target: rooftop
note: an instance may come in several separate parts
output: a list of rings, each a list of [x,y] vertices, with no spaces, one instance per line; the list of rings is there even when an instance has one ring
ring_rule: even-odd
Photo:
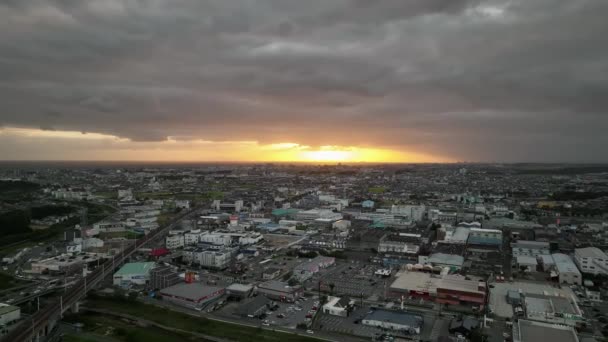
[[[16,306],[0,303],[0,315],[4,315],[4,314],[18,310],[20,310],[20,308]]]
[[[139,263],[127,263],[116,272],[115,275],[132,274],[136,274],[149,273],[152,268],[154,268],[155,264],[154,262],[141,262]]]
[[[519,320],[514,328],[513,337],[513,342],[534,342],[541,341],[564,342],[579,342],[578,338],[573,328],[565,326],[524,320]]]
[[[608,256],[603,251],[596,247],[589,247],[585,248],[575,249],[575,254],[581,257],[586,258],[608,259]]]
[[[161,294],[166,295],[185,298],[191,300],[196,301],[202,298],[213,294],[224,289],[220,287],[209,286],[202,283],[180,283],[167,288],[161,290]]]
[[[413,328],[417,328],[422,327],[424,320],[422,316],[417,314],[405,312],[390,311],[386,310],[374,310],[367,314],[367,316],[363,319],[366,320],[388,322],[406,325]]]

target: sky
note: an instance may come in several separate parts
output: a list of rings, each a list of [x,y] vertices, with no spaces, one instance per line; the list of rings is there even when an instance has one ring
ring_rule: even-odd
[[[0,4],[0,160],[291,161],[428,162],[608,162],[608,43],[608,1],[602,0],[92,0],[2,0]]]

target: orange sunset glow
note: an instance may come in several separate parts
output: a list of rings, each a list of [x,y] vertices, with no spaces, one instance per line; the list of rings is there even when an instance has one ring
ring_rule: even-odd
[[[290,142],[282,142],[270,144],[263,144],[256,141],[210,141],[198,139],[182,140],[170,137],[166,140],[153,142],[139,142],[111,135],[96,133],[85,133],[73,131],[58,131],[5,127],[0,130],[0,144],[5,140],[18,140],[22,148],[29,147],[28,154],[40,160],[57,159],[61,156],[65,160],[88,160],[93,152],[98,160],[210,161],[282,162],[307,162],[322,163],[345,162],[389,163],[404,162],[450,162],[451,160],[428,155],[378,147],[340,146],[325,145],[317,147]],[[11,160],[23,160],[19,154],[12,155],[8,145],[1,144],[5,150],[1,152]]]

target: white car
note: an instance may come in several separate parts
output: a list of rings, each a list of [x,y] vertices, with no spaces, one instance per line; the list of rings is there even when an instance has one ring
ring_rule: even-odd
[[[314,331],[312,330],[307,330],[306,333],[310,334],[314,334]]]

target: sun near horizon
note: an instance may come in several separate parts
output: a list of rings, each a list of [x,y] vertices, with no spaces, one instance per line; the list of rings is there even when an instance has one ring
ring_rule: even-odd
[[[107,134],[9,127],[0,128],[0,143],[4,140],[18,141],[22,149],[28,147],[27,153],[14,153],[9,144],[0,144],[0,154],[3,160],[59,160],[140,161],[203,162],[207,161],[262,162],[315,162],[322,163],[345,162],[380,163],[398,163],[451,162],[451,160],[431,155],[382,147],[364,146],[341,146],[331,145],[311,146],[292,142],[264,143],[256,141],[209,141],[195,138],[183,139],[171,137],[161,141],[136,141]]]

